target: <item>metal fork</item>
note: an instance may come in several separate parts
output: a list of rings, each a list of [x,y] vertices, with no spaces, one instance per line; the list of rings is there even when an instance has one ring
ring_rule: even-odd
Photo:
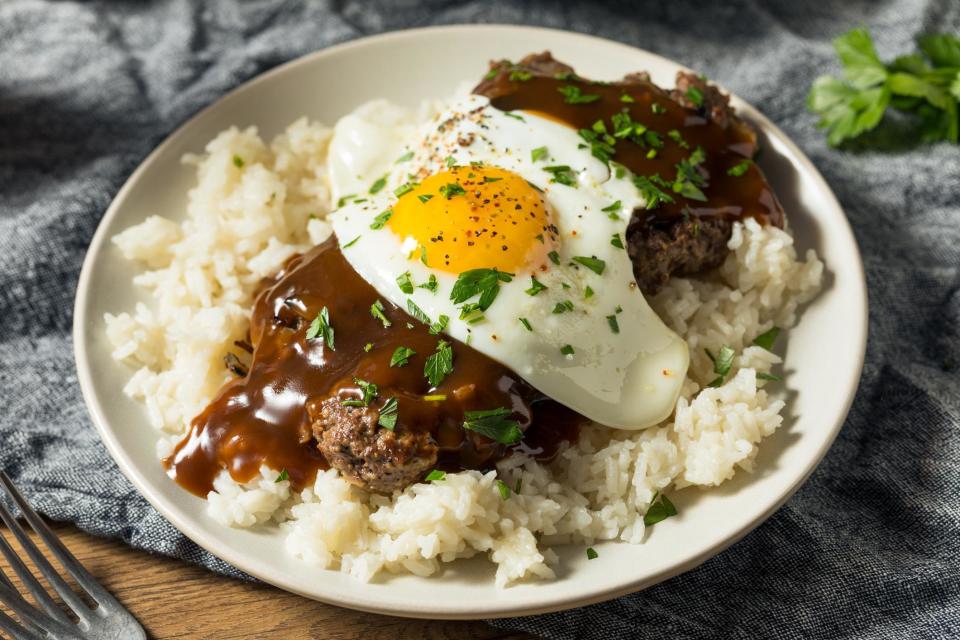
[[[0,630],[15,640],[145,640],[146,634],[138,622],[109,592],[105,590],[66,548],[30,506],[5,473],[0,470],[0,484],[16,504],[22,515],[60,564],[97,606],[91,609],[77,594],[47,560],[37,546],[32,542],[7,506],[0,499],[0,518],[16,538],[31,561],[76,617],[77,621],[72,620],[58,605],[1,534],[0,550],[32,596],[40,608],[29,602],[17,591],[7,576],[0,569],[0,602],[16,615],[20,623],[0,610]]]

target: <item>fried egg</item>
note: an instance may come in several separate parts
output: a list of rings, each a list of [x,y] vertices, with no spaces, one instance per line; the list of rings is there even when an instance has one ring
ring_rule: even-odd
[[[611,167],[592,156],[574,128],[535,113],[499,111],[485,97],[472,95],[456,101],[398,146],[396,130],[381,136],[370,110],[349,116],[337,124],[328,155],[332,190],[340,205],[329,217],[345,256],[356,271],[384,297],[422,321],[511,368],[541,392],[603,425],[638,430],[664,420],[674,408],[688,365],[687,345],[651,309],[638,287],[626,249],[625,231],[632,211],[645,202],[625,170]]]

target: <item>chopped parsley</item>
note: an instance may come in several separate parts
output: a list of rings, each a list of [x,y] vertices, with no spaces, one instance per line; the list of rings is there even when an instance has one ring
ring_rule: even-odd
[[[606,264],[604,260],[595,257],[579,256],[572,257],[573,262],[583,265],[598,275],[602,275],[605,269]]]
[[[679,130],[675,129],[671,129],[667,134],[674,142],[684,149],[688,149],[689,145],[683,137]]]
[[[511,490],[508,485],[498,478],[496,481],[496,485],[501,498],[504,501],[508,500],[511,496]]]
[[[358,235],[354,239],[350,241],[346,244],[341,247],[344,249],[349,248],[356,244],[362,236]]]
[[[780,327],[774,326],[769,330],[758,336],[753,340],[753,344],[769,351],[771,350],[780,332]]]
[[[389,367],[401,367],[407,364],[410,357],[416,354],[416,351],[408,347],[402,346],[398,346],[392,355]]]
[[[408,298],[407,301],[407,307],[408,311],[414,318],[423,323],[428,325],[432,322],[430,319],[422,309],[414,303],[412,299]]]
[[[381,321],[385,329],[389,327],[393,324],[387,317],[385,313],[385,309],[382,302],[378,299],[371,306],[370,310],[372,317]]]
[[[453,351],[450,343],[440,339],[435,352],[427,358],[424,368],[424,374],[431,386],[435,388],[440,385],[443,381],[453,370]]]
[[[745,159],[740,162],[727,170],[727,175],[735,177],[739,177],[745,174],[749,169],[752,164],[752,160],[749,159]]]
[[[370,225],[370,229],[374,230],[378,230],[383,228],[387,221],[392,217],[393,213],[392,209],[387,209],[375,217],[373,222]]]
[[[569,165],[553,165],[542,168],[545,171],[552,174],[551,182],[573,187],[576,188],[576,180],[574,171]]]
[[[584,294],[584,298],[587,299],[592,298],[595,293],[593,289],[588,285],[585,287]]]
[[[286,469],[282,469],[276,478],[275,483],[283,482],[289,480],[289,474]]]
[[[531,151],[531,161],[536,162],[547,157],[548,151],[546,146],[543,146],[536,148]]]
[[[512,414],[511,410],[502,407],[494,409],[477,411],[466,411],[463,428],[480,434],[501,444],[515,444],[524,437],[517,421],[509,418]]]
[[[238,168],[242,168],[245,164],[243,159],[238,155],[234,155],[232,159],[234,166]]]
[[[449,168],[456,166],[456,159],[451,155],[445,159],[445,165]]]
[[[503,113],[507,116],[520,121],[525,122],[524,118],[518,114],[514,113],[510,111],[504,111]]]
[[[498,177],[484,176],[484,183],[488,184],[490,183],[494,183],[502,180],[502,178]]]
[[[605,125],[602,120],[598,120],[594,124],[592,129],[580,129],[577,134],[588,143],[592,155],[600,161],[605,163],[611,160],[616,151],[614,146],[616,139],[607,133]]]
[[[436,277],[434,274],[430,274],[427,282],[416,286],[419,288],[425,289],[431,292],[436,292],[438,288],[438,282]]]
[[[598,554],[593,547],[588,547],[586,550],[586,556],[588,560],[592,560],[598,558]]]
[[[698,108],[702,107],[704,103],[704,96],[702,92],[696,87],[690,87],[686,92],[685,96],[690,102]]]
[[[555,304],[552,313],[555,314],[561,314],[569,311],[573,311],[574,307],[573,303],[569,300],[565,300]]]
[[[478,303],[468,303],[461,306],[460,311],[459,319],[471,324],[475,324],[484,320],[485,318],[483,312],[480,308]]]
[[[534,76],[531,72],[518,68],[511,71],[509,75],[509,80],[514,81],[519,81],[524,82],[529,80]]]
[[[448,395],[444,394],[430,394],[422,396],[422,400],[430,402],[441,402],[446,401]]]
[[[670,517],[677,515],[676,507],[673,504],[666,496],[659,493],[655,494],[650,506],[644,516],[644,525],[650,527]]]
[[[434,197],[432,194],[421,194],[417,196],[418,200],[422,203],[426,203]]]
[[[430,482],[441,481],[445,480],[446,476],[445,472],[441,470],[434,469],[429,472],[425,477],[425,481]]]
[[[584,94],[578,86],[572,85],[565,85],[557,88],[560,93],[564,96],[564,102],[568,104],[588,104],[600,99],[600,96],[596,94]]]
[[[714,367],[713,372],[718,376],[707,385],[711,387],[718,387],[722,385],[725,377],[731,370],[735,356],[735,352],[730,346],[723,345],[715,356],[709,349],[705,349],[705,353],[713,363]]]
[[[361,407],[369,406],[370,402],[378,395],[378,385],[371,383],[359,378],[354,377],[353,382],[359,386],[362,395],[362,399],[353,399],[345,400],[341,402],[344,406]]]
[[[631,96],[627,94],[622,94],[620,97],[620,101],[624,103],[634,103],[635,99]]]
[[[449,316],[441,314],[436,322],[432,323],[429,327],[429,333],[432,335],[437,335],[445,329],[449,322]]]
[[[548,254],[548,258],[556,265],[560,265],[560,260],[558,252],[554,250],[555,251],[550,251]]]
[[[334,329],[330,323],[329,312],[328,308],[324,306],[311,323],[307,331],[306,336],[306,340],[312,340],[319,337],[328,348],[335,352],[334,337]]]
[[[702,147],[698,147],[688,158],[677,163],[677,176],[672,186],[673,191],[689,199],[701,201],[707,201],[706,197],[700,188],[706,185],[706,179],[696,168],[705,161],[705,153]]]
[[[614,334],[619,334],[620,330],[618,322],[616,315],[610,315],[606,317],[609,326],[611,330]]]
[[[610,244],[616,248],[620,249],[624,249],[623,241],[619,233],[614,233],[611,238]]]
[[[527,331],[531,332],[533,331],[532,326],[528,319],[527,319],[523,317],[519,317],[518,319],[520,323],[524,326]]]
[[[369,352],[373,349],[374,345],[374,344],[369,342],[364,345],[364,348],[363,348],[365,352]]]
[[[607,213],[609,218],[612,220],[619,220],[618,212],[622,209],[622,204],[619,199],[610,205],[601,209],[601,211]]]
[[[382,190],[386,185],[387,177],[387,173],[385,175],[377,179],[371,186],[369,190],[369,194],[375,194]]]
[[[548,287],[537,280],[535,276],[531,276],[531,284],[530,288],[526,289],[525,293],[530,296],[534,296],[542,291],[547,289]]]
[[[497,297],[501,282],[508,283],[512,281],[513,274],[502,272],[496,269],[479,268],[462,272],[458,277],[451,291],[450,298],[454,304],[460,304],[475,296],[480,296],[476,307],[482,311],[487,310]]]
[[[394,196],[400,197],[414,190],[418,184],[414,182],[409,182],[397,187],[394,191]]]
[[[661,104],[657,103],[651,103],[651,110],[653,114],[660,115],[665,114],[667,110]]]
[[[674,202],[673,197],[662,190],[658,184],[662,186],[663,180],[656,174],[651,177],[640,176],[638,175],[633,177],[634,184],[638,189],[645,202],[645,209],[654,209],[660,206],[661,203],[670,203]]]
[[[398,158],[395,162],[395,164],[400,164],[406,162],[410,160],[414,157],[414,152],[415,151],[411,150],[406,153]]]
[[[386,400],[379,412],[378,423],[382,427],[391,431],[395,429],[398,418],[398,402],[397,398],[393,397]]]
[[[397,285],[403,293],[407,294],[411,294],[414,292],[414,288],[413,284],[411,280],[411,275],[409,271],[406,271],[396,278]]]
[[[337,204],[337,208],[341,208],[350,200],[356,198],[356,194],[349,194],[345,195],[338,199]]]
[[[782,378],[776,375],[763,372],[757,373],[757,378],[762,380],[771,381],[782,381]]]
[[[562,346],[560,350],[563,355],[568,356],[573,355],[575,352],[574,348],[570,345],[568,344],[563,346]]]
[[[458,195],[462,195],[466,194],[466,190],[457,182],[452,182],[440,187],[439,192],[449,200]]]

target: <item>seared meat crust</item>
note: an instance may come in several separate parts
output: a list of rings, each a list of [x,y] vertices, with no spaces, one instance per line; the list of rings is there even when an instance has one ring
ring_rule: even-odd
[[[674,276],[689,276],[718,267],[728,255],[727,245],[732,229],[732,222],[722,218],[693,218],[674,221],[664,225],[642,225],[634,221],[627,229],[627,249],[634,266],[634,274],[641,289],[645,294],[654,295]]]
[[[373,492],[388,494],[414,483],[437,464],[438,448],[429,433],[408,431],[398,424],[396,432],[378,426],[379,412],[373,407],[345,407],[339,398],[333,397],[324,401],[313,426],[319,449],[331,466],[351,483]]]

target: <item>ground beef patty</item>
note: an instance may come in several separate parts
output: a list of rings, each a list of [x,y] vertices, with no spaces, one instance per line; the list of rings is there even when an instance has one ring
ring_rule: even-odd
[[[331,466],[339,471],[344,478],[356,485],[373,492],[388,494],[414,483],[437,464],[438,448],[429,433],[409,431],[400,426],[394,431],[378,427],[379,412],[373,407],[345,407],[337,397],[325,400],[313,425],[314,434],[321,452]]]

